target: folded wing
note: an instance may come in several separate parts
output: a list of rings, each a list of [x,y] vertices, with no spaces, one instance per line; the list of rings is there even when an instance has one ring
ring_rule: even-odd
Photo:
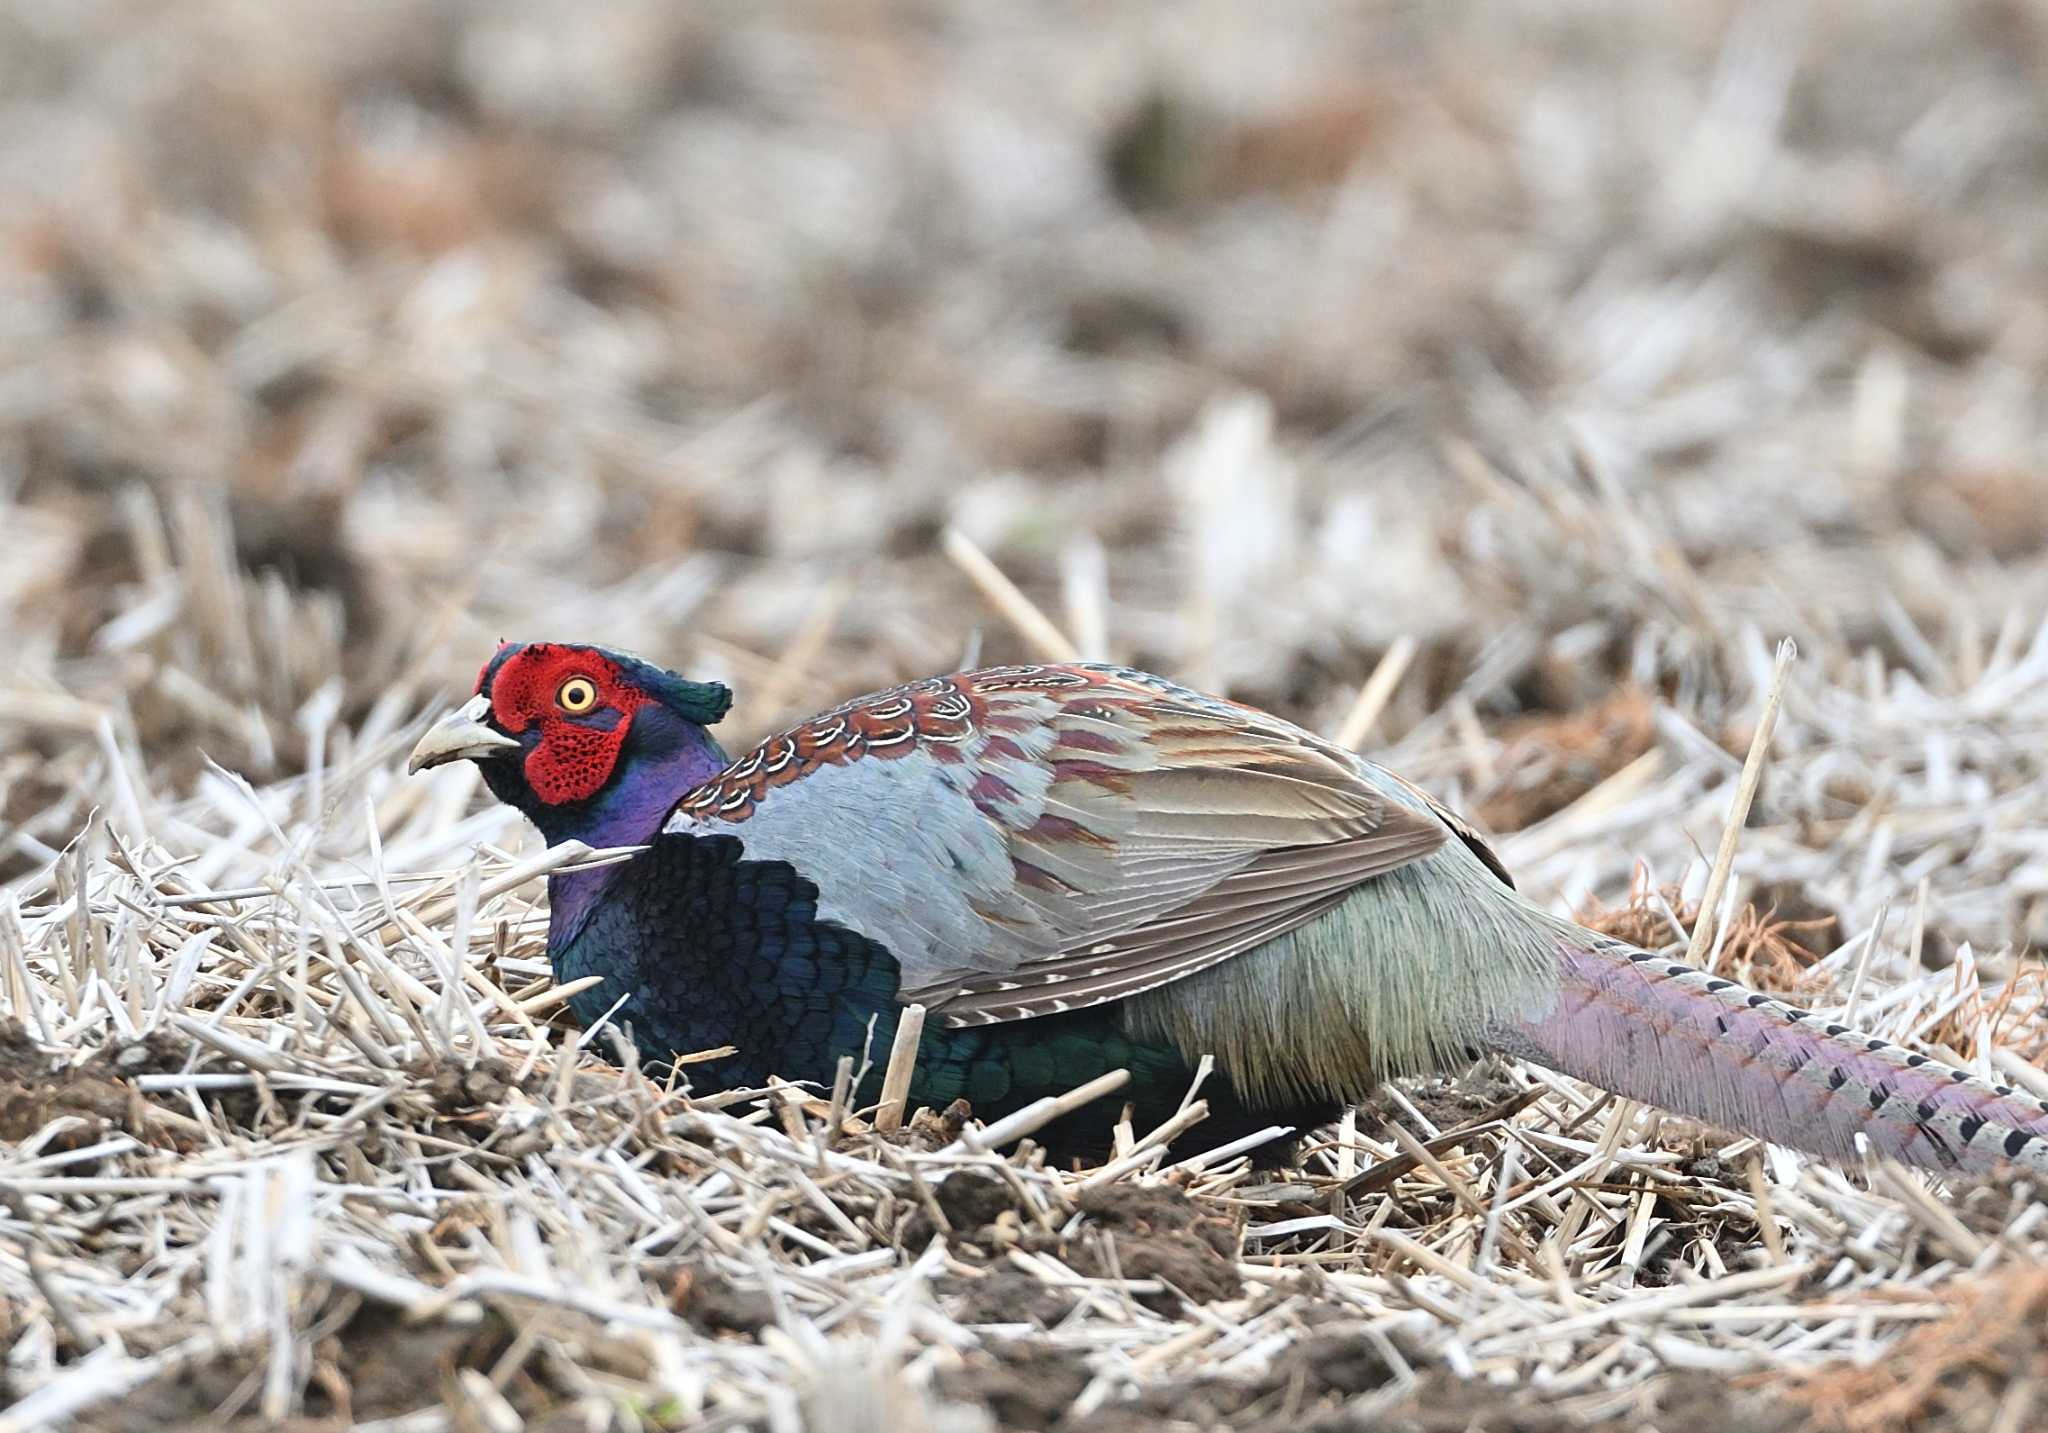
[[[1011,1021],[1123,998],[1206,969],[1330,910],[1352,886],[1435,852],[1453,833],[1429,802],[1391,799],[1352,755],[1274,717],[1120,668],[1073,666],[989,669],[920,683],[849,704],[768,742],[681,804],[670,828],[729,832],[743,840],[750,860],[788,860],[819,886],[821,914],[886,945],[902,967],[902,1000],[922,1002],[953,1024]]]

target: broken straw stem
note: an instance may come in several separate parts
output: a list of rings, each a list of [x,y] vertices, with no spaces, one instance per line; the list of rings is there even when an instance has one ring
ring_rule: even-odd
[[[875,1129],[885,1133],[899,1129],[905,1116],[909,1088],[913,1078],[926,1008],[923,1004],[912,1003],[901,1013],[895,1032],[875,1119]]]
[[[1781,702],[1789,668],[1797,653],[1796,644],[1788,637],[1779,644],[1770,685],[1740,776],[1736,797],[1724,827],[1706,889],[1701,901],[1686,955],[1689,964],[1700,967],[1710,947],[1719,918],[1719,906],[1728,882],[1738,840],[1757,791]]]
[[[1061,1096],[1043,1098],[978,1132],[968,1131],[941,1153],[947,1154],[982,1153],[1035,1132],[1047,1124],[1123,1087],[1130,1079],[1128,1068],[1117,1068]]]
[[[1056,662],[1079,661],[1081,653],[1075,643],[1018,588],[971,538],[956,527],[948,527],[941,536],[941,545],[948,558],[973,582],[985,599],[1036,652],[1041,659]]]

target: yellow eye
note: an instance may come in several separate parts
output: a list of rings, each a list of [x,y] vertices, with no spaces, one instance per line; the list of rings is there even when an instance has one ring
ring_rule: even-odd
[[[597,704],[598,692],[594,683],[586,677],[576,676],[565,681],[557,691],[557,703],[563,711],[572,714],[581,714],[592,709]]]

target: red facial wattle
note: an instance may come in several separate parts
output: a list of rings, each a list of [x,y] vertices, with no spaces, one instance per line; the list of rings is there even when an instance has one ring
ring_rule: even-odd
[[[492,715],[503,730],[517,736],[538,725],[541,737],[526,756],[523,769],[528,787],[547,805],[561,805],[585,800],[600,791],[612,776],[636,711],[653,700],[626,681],[613,663],[591,650],[533,643],[504,660],[491,684]],[[596,686],[597,698],[581,715],[563,712],[557,696],[573,678],[584,678]]]

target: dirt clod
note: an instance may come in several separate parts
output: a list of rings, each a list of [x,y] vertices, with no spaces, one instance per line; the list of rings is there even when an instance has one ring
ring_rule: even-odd
[[[130,1110],[130,1090],[97,1068],[98,1060],[71,1067],[44,1051],[18,1022],[0,1022],[0,1139],[16,1141],[29,1139],[60,1118],[74,1117],[85,1121],[84,1127],[72,1129],[53,1138],[53,1148],[72,1148],[93,1142],[107,1126],[124,1126]]]
[[[374,1305],[361,1308],[319,1348],[318,1360],[332,1370],[330,1376],[309,1381],[303,1415],[282,1425],[294,1433],[312,1433],[356,1422],[398,1417],[441,1405],[457,1367],[487,1368],[509,1340],[502,1324],[490,1323],[481,1328],[448,1324],[408,1325],[389,1309]],[[194,1364],[148,1382],[120,1400],[103,1405],[78,1426],[94,1433],[188,1433],[224,1429],[240,1433],[279,1426],[263,1417],[259,1397],[265,1362],[256,1354],[237,1352]]]
[[[1013,1241],[1020,1227],[1020,1208],[1012,1186],[993,1174],[972,1170],[954,1172],[932,1186],[932,1200],[944,1218],[948,1242],[987,1256],[1006,1238]],[[941,1230],[927,1209],[918,1206],[905,1221],[901,1238],[906,1248],[921,1249]]]
[[[1169,1187],[1116,1184],[1083,1193],[1079,1202],[1085,1218],[1083,1236],[1068,1240],[1064,1253],[1069,1266],[1085,1276],[1161,1280],[1169,1291],[1141,1296],[1139,1301],[1163,1313],[1177,1313],[1183,1297],[1201,1304],[1239,1296],[1244,1287],[1235,1262],[1238,1238],[1229,1224],[1196,1206],[1183,1191]]]
[[[496,1105],[513,1086],[514,1068],[504,1059],[488,1058],[471,1065],[460,1066],[444,1064],[431,1067],[426,1073],[423,1089],[440,1113],[451,1115]]]
[[[709,1334],[737,1334],[751,1337],[775,1322],[774,1303],[762,1289],[740,1285],[716,1273],[687,1265],[662,1281],[668,1283],[670,1307],[701,1332]]]
[[[1005,1429],[1050,1429],[1061,1426],[1068,1409],[1091,1379],[1084,1357],[1075,1352],[1034,1343],[1021,1342],[993,1345],[969,1357],[961,1367],[940,1374],[939,1389],[952,1398],[983,1403]]]
[[[1076,1297],[1027,1274],[1012,1269],[996,1268],[977,1278],[946,1276],[933,1281],[934,1293],[949,1303],[962,1323],[977,1324],[1026,1322],[1049,1328],[1071,1314],[1077,1303]]]

